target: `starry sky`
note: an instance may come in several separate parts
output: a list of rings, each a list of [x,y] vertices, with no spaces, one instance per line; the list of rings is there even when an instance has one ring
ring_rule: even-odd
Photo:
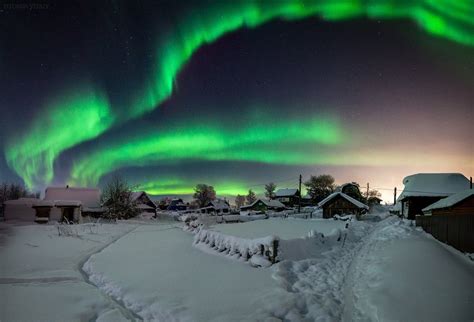
[[[469,177],[474,171],[474,147],[472,140],[474,85],[474,5],[469,1],[368,1],[241,1],[151,1],[43,2],[27,5],[6,4],[0,7],[0,151],[0,181],[22,182],[32,190],[40,190],[49,185],[102,186],[113,175],[120,174],[132,184],[154,195],[188,195],[198,182],[214,185],[218,194],[232,196],[252,189],[261,193],[264,183],[272,181],[279,187],[296,187],[299,173],[306,179],[312,174],[332,173],[338,183],[353,181],[379,189],[386,201],[393,200],[392,187],[402,188],[402,177],[419,172],[460,172]]]

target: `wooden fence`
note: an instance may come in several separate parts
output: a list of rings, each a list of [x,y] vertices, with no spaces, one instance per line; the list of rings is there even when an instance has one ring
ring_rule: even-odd
[[[472,215],[449,214],[449,215],[417,216],[416,217],[416,225],[422,227],[425,231],[433,236],[440,241],[449,245],[463,252],[474,253],[474,216]]]

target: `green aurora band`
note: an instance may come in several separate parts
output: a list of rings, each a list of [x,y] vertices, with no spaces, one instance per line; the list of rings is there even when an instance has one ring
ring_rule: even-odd
[[[468,46],[474,46],[474,2],[470,0],[331,0],[296,0],[264,1],[243,0],[239,1],[210,1],[207,8],[203,5],[197,10],[190,9],[176,22],[175,29],[159,37],[157,43],[157,61],[152,68],[153,72],[141,91],[132,95],[129,102],[111,112],[107,104],[106,95],[97,96],[98,90],[94,89],[71,98],[66,98],[57,103],[47,105],[43,115],[34,121],[32,125],[21,138],[12,138],[7,142],[6,159],[10,167],[23,178],[29,188],[49,183],[54,176],[53,169],[54,161],[61,152],[85,141],[95,138],[113,126],[138,117],[156,108],[172,95],[177,76],[196,51],[203,45],[214,42],[225,34],[244,27],[255,28],[273,19],[294,20],[315,16],[328,21],[333,21],[363,17],[371,19],[398,19],[405,18],[413,20],[424,30],[433,35],[443,37]],[[99,169],[97,175],[88,175],[88,178],[96,177],[108,171],[113,171],[116,164],[126,167],[137,160],[131,157],[129,162],[123,161],[117,163],[117,156],[134,144],[132,140],[115,146],[115,150],[93,151],[92,154],[102,159],[112,157],[111,161],[104,160],[104,164],[115,165],[110,169]],[[237,159],[252,159],[244,156],[245,152],[235,152]],[[76,164],[76,168],[85,168],[88,163],[87,159],[84,166]],[[160,157],[171,159],[174,153]],[[73,172],[73,177],[79,175]],[[280,162],[287,163],[288,159]]]
[[[145,135],[137,137],[126,142],[108,142],[103,149],[99,149],[96,153],[88,154],[73,164],[70,185],[96,185],[102,176],[117,169],[132,166],[149,166],[159,162],[177,160],[241,161],[250,161],[277,164],[312,164],[320,162],[332,162],[328,158],[322,155],[316,147],[337,145],[341,143],[344,135],[338,122],[328,119],[296,120],[291,120],[279,123],[268,121],[257,124],[251,123],[243,128],[231,129],[210,124],[189,125],[168,129],[164,129],[158,133],[152,131]],[[310,143],[312,148],[307,148]]]
[[[106,96],[99,92],[95,92],[87,88],[81,88],[68,95],[61,96],[47,103],[48,114],[43,114],[35,118],[28,132],[21,136],[13,138],[6,146],[6,160],[9,166],[22,176],[26,186],[31,190],[39,185],[48,184],[53,180],[54,174],[53,168],[55,160],[61,152],[81,142],[95,138],[110,126],[114,119],[107,100]]]

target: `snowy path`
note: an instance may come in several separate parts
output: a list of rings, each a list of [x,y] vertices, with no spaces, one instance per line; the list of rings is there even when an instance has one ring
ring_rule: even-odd
[[[352,234],[350,234],[343,247],[341,242],[321,244],[316,244],[316,240],[307,239],[303,245],[307,253],[311,258],[300,260],[285,260],[276,266],[276,271],[273,277],[278,281],[282,288],[286,290],[286,296],[277,299],[273,306],[269,306],[266,312],[259,313],[262,318],[266,315],[287,321],[340,321],[342,316],[344,299],[343,292],[344,282],[351,263],[364,243],[363,239],[372,229],[373,225],[354,221],[351,225]],[[286,251],[297,252],[295,245],[287,245],[292,248]],[[295,240],[294,244],[299,243]]]
[[[347,300],[343,320],[388,321],[472,321],[474,317],[474,264],[455,251],[451,250],[423,232],[407,225],[395,217],[380,223],[368,238],[351,267],[350,275],[345,287]]]

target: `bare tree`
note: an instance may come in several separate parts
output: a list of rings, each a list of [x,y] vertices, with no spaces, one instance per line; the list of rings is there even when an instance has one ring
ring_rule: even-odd
[[[266,198],[271,199],[275,196],[276,184],[272,182],[271,182],[265,185],[265,194]]]
[[[211,201],[216,199],[216,193],[214,189],[214,187],[204,184],[197,184],[195,188],[194,198],[198,203],[200,208],[201,207],[205,207]]]
[[[257,197],[256,199],[256,194],[250,189],[248,192],[247,196],[246,197],[247,204],[249,204],[249,205],[256,201]]]
[[[110,219],[126,219],[134,217],[138,215],[140,211],[135,200],[133,200],[132,191],[132,187],[122,178],[117,176],[108,182],[103,190],[101,198],[101,203],[106,209],[104,217]]]
[[[238,208],[239,208],[245,205],[246,199],[246,197],[242,195],[239,194],[235,199],[235,203]]]

